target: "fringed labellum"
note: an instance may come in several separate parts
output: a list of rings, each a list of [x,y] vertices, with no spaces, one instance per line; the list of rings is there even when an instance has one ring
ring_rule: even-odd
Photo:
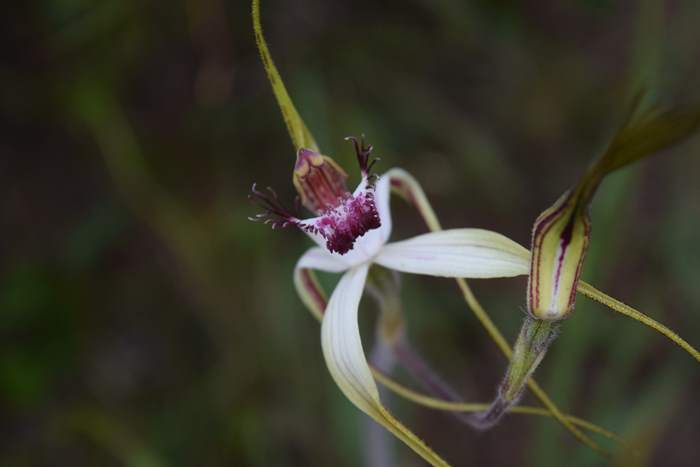
[[[381,221],[375,201],[375,177],[369,173],[375,161],[370,159],[371,145],[366,146],[354,138],[350,138],[354,144],[362,177],[361,182],[353,193],[349,192],[346,185],[347,175],[333,159],[307,148],[299,148],[293,172],[293,182],[303,205],[317,217],[301,219],[284,208],[278,200],[274,191],[270,189],[266,194],[253,188],[251,197],[266,210],[252,219],[268,223],[275,227],[296,226],[317,240],[323,242],[328,251],[342,255],[352,250],[357,240],[369,231],[381,227]]]

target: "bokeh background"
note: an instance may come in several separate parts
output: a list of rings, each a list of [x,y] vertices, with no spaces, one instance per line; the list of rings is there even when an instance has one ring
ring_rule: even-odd
[[[246,219],[257,211],[245,198],[253,181],[276,187],[282,198],[294,199],[291,175],[294,153],[256,51],[247,1],[44,0],[6,5],[0,23],[0,177],[2,216],[0,265],[0,466],[361,466],[367,463],[368,420],[346,401],[329,377],[321,356],[318,324],[296,298],[290,278],[294,262],[310,243],[294,230],[274,231]],[[643,87],[661,102],[685,104],[700,100],[700,5],[695,1],[525,1],[449,0],[373,1],[262,0],[263,22],[271,49],[297,105],[322,147],[353,174],[353,153],[343,136],[366,134],[381,159],[378,171],[400,165],[419,177],[446,228],[475,226],[497,230],[527,246],[533,219],[568,187],[602,148],[634,91]],[[647,329],[582,298],[536,376],[561,408],[622,434],[643,452],[638,460],[618,459],[619,465],[698,466],[700,367],[686,354]],[[583,276],[609,293],[649,313],[700,346],[700,249],[700,137],[607,178],[592,207],[593,241]],[[405,312],[414,346],[467,401],[489,401],[507,363],[462,302],[454,282],[404,276]],[[588,466],[605,464],[551,420],[512,415],[490,432],[476,433],[446,414],[417,407],[389,396],[387,402],[402,420],[454,465]],[[523,317],[525,279],[472,282],[477,294],[512,342]],[[417,215],[397,200],[394,239],[424,230]],[[423,465],[412,452],[388,438],[378,441],[395,466]],[[360,315],[367,349],[371,346],[376,308],[366,299]],[[399,371],[396,378],[416,388],[416,384]]]

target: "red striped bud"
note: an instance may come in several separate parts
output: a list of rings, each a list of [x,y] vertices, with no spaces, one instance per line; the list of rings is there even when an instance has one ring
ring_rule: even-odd
[[[590,231],[590,224],[586,208],[579,204],[581,198],[567,191],[553,206],[543,212],[536,221],[533,229],[531,266],[528,288],[528,311],[533,317],[548,320],[557,320],[565,317],[573,310],[577,285],[589,243]]]

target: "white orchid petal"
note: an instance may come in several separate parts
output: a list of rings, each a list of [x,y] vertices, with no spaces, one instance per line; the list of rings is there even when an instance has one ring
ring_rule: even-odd
[[[327,300],[324,292],[317,281],[316,277],[312,270],[319,270],[327,272],[341,272],[347,270],[349,267],[342,259],[329,253],[325,248],[317,247],[313,247],[306,251],[298,261],[295,267],[293,279],[298,294],[302,301],[315,317],[320,321],[322,318],[326,305]]]
[[[294,284],[299,297],[306,307],[319,322],[321,321],[327,302],[326,296],[319,284],[313,270],[302,268],[295,268],[293,278]]]
[[[347,398],[360,409],[391,432],[433,466],[448,466],[448,464],[437,455],[409,430],[391,415],[381,403],[378,391],[363,350],[358,325],[358,309],[369,267],[367,263],[347,271],[334,290],[323,317],[322,328],[322,347],[326,363],[333,378]]]
[[[390,207],[391,181],[390,176],[382,175],[376,183],[375,188],[375,201],[381,223],[381,226],[377,230],[382,245],[386,243],[390,236],[392,229],[392,221]]]
[[[324,248],[318,247],[312,247],[304,253],[297,263],[296,268],[299,269],[303,268],[312,269],[328,272],[342,272],[350,268],[344,257],[336,254],[332,254]]]
[[[430,230],[433,231],[441,230],[440,223],[425,194],[422,188],[416,179],[409,173],[403,169],[399,168],[393,168],[385,173],[383,177],[389,179],[389,185],[392,190],[415,208],[421,216]]]
[[[368,265],[362,265],[348,271],[340,280],[333,293],[326,309],[322,324],[322,347],[327,365],[334,379],[345,395],[362,410],[368,413],[376,412],[375,403],[379,398],[377,389],[363,351],[358,324],[358,309],[369,267]]]
[[[445,277],[482,278],[509,277],[529,274],[529,251],[522,246],[502,235],[491,231],[479,229],[454,229],[425,234],[403,241],[385,245],[375,260],[377,264],[403,272]]]

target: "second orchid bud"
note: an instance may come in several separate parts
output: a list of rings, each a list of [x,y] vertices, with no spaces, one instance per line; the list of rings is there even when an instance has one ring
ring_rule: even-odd
[[[554,205],[540,214],[534,225],[532,239],[532,255],[527,297],[528,311],[534,318],[546,320],[558,320],[566,317],[574,308],[576,289],[587,250],[590,236],[590,224],[586,206],[582,204],[577,192],[566,192]]]

